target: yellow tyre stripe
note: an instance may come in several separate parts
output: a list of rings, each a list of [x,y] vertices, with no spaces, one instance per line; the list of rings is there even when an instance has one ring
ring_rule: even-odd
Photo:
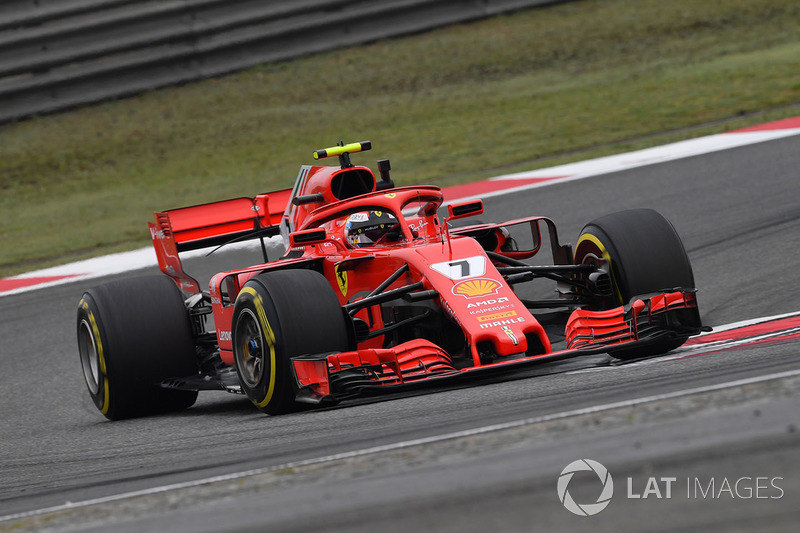
[[[276,376],[275,336],[267,318],[263,303],[262,296],[253,287],[247,286],[240,292],[250,294],[253,298],[253,302],[261,324],[268,345],[270,350],[270,372],[269,383],[265,397],[261,402],[253,402],[259,407],[264,407],[269,404],[275,388]]]
[[[88,310],[88,306],[82,299],[81,304],[87,311],[87,313],[94,337],[100,365],[100,369],[103,380],[104,400],[103,406],[100,410],[103,415],[107,414],[110,408],[109,383],[107,376],[107,368],[104,355],[104,350],[97,322],[93,313]]]

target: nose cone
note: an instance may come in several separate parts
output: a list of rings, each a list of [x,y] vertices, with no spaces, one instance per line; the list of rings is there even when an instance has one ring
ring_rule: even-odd
[[[428,264],[427,282],[440,294],[440,303],[446,313],[460,325],[473,351],[473,357],[479,365],[478,343],[490,343],[496,355],[505,356],[529,352],[528,338],[532,336],[538,339],[536,353],[550,353],[550,344],[542,327],[524,305],[487,257],[479,244],[471,238],[454,238],[449,246],[445,245],[423,247],[417,250]]]

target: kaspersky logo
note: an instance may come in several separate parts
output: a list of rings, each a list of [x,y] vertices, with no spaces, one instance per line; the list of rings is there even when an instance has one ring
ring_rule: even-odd
[[[558,479],[557,488],[559,499],[566,509],[579,516],[590,516],[598,514],[608,506],[613,495],[613,479],[604,466],[598,462],[590,459],[581,459],[572,462],[563,469]],[[600,492],[595,503],[576,503],[567,489],[575,473],[580,471],[593,471],[599,479],[602,488],[597,488]]]

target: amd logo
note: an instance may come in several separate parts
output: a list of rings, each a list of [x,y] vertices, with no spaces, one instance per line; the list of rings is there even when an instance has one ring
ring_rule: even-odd
[[[472,308],[476,308],[486,306],[507,302],[509,301],[509,297],[499,297],[501,298],[484,300],[482,301],[473,303],[469,303],[467,306],[468,309]]]

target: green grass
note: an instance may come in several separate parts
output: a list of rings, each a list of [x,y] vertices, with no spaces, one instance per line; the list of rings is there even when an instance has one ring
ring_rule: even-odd
[[[8,275],[52,264],[149,245],[146,223],[153,211],[290,187],[301,164],[312,164],[311,151],[344,140],[373,140],[373,152],[354,156],[354,162],[373,166],[376,159],[391,157],[395,182],[450,184],[660,144],[800,114],[800,4],[791,0],[582,0],[308,57],[65,113],[0,126],[0,275]]]

